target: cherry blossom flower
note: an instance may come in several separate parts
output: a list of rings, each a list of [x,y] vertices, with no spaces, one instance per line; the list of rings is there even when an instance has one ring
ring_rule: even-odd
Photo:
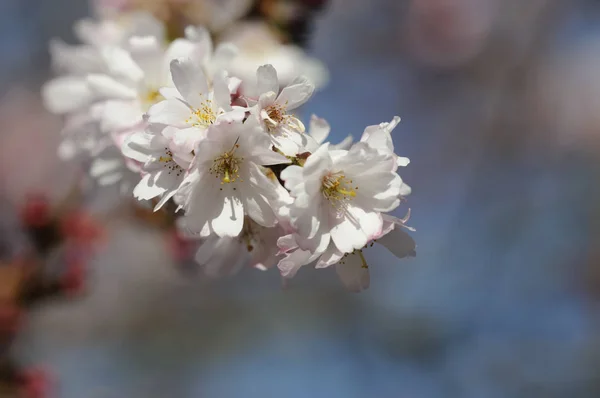
[[[283,229],[279,225],[272,227],[264,227],[247,217],[246,217],[242,231],[237,237],[220,237],[212,235],[205,239],[195,255],[196,262],[202,266],[205,274],[212,277],[218,277],[236,274],[244,267],[248,266],[264,271],[276,265],[280,257],[277,245],[277,239],[283,234]]]
[[[171,126],[175,132],[174,140],[191,152],[205,133],[208,128],[224,116],[228,118],[243,118],[244,112],[240,110],[234,110],[231,104],[231,95],[228,85],[228,80],[225,72],[216,75],[210,86],[202,67],[188,58],[184,58],[171,61],[171,72],[176,90],[175,96],[172,92],[166,93],[167,98],[152,107],[148,110],[148,123]]]
[[[150,127],[144,132],[136,132],[127,137],[123,145],[122,150],[124,155],[142,163],[144,175],[134,189],[133,194],[138,200],[149,200],[161,196],[160,200],[155,207],[155,211],[159,209],[176,193],[193,158],[191,151],[180,151],[172,139],[175,133],[173,128],[156,125]]]
[[[388,212],[396,208],[400,202],[399,197],[401,192],[402,180],[394,171],[394,160],[391,156],[381,153],[364,143],[356,143],[348,151],[340,150],[329,150],[329,144],[323,145],[309,157],[303,167],[292,165],[285,169],[281,175],[294,200],[290,212],[291,221],[301,239],[307,243],[299,242],[301,248],[315,250],[308,241],[319,242],[318,246],[327,247],[330,238],[341,252],[348,253],[365,246],[367,241],[381,232],[382,225],[381,212]]]
[[[306,129],[303,124],[295,115],[288,113],[305,103],[313,93],[315,87],[306,78],[300,77],[296,79],[279,93],[279,82],[275,68],[271,65],[262,65],[257,71],[258,91],[259,95],[257,103],[251,108],[251,112],[257,117],[263,128],[269,135],[274,146],[287,155],[297,154],[299,149],[307,143],[303,135]]]
[[[285,253],[285,257],[277,264],[284,278],[292,278],[301,266],[316,261],[315,268],[324,268],[334,265],[339,278],[346,288],[353,292],[359,292],[368,288],[370,283],[369,267],[363,251],[377,243],[382,245],[398,258],[414,257],[416,245],[413,239],[404,230],[414,230],[404,224],[408,219],[409,213],[403,220],[387,215],[382,215],[383,222],[381,232],[370,239],[364,247],[348,253],[341,252],[332,241],[330,242],[326,250],[317,256],[299,248],[294,234],[284,236],[279,239],[280,253]]]
[[[206,132],[206,136],[196,148],[196,157],[189,173],[175,196],[176,201],[185,209],[186,224],[190,230],[200,232],[206,227],[211,232],[221,237],[236,237],[241,233],[246,215],[259,224],[266,227],[274,226],[277,222],[274,208],[279,202],[279,196],[273,181],[268,178],[262,166],[289,163],[288,159],[270,149],[269,140],[263,133],[259,126],[250,119],[244,122],[236,120],[210,125]]]

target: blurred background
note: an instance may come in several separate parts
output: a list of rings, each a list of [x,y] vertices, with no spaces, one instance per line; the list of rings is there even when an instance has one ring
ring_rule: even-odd
[[[315,16],[305,47],[329,69],[329,82],[302,110],[304,118],[314,113],[330,121],[333,143],[352,133],[358,139],[365,126],[403,117],[393,134],[397,153],[412,160],[401,176],[414,189],[406,204],[411,210],[418,257],[402,262],[382,251],[370,250],[371,289],[359,294],[346,293],[332,270],[303,269],[283,290],[278,273],[246,270],[234,277],[215,281],[181,271],[173,259],[168,235],[131,215],[130,202],[109,188],[86,193],[82,199],[88,211],[103,222],[104,243],[91,260],[84,294],[70,299],[51,299],[31,307],[18,334],[7,349],[20,366],[45,368],[52,385],[50,396],[69,398],[256,397],[531,398],[600,397],[600,188],[600,3],[592,0],[332,0]],[[38,95],[40,85],[51,76],[47,43],[54,36],[73,43],[72,23],[92,12],[84,0],[0,0],[0,252],[4,263],[27,243],[19,229],[19,214],[28,194],[44,194],[52,201],[62,199],[78,173],[77,164],[60,161],[56,156],[61,120],[44,112]]]

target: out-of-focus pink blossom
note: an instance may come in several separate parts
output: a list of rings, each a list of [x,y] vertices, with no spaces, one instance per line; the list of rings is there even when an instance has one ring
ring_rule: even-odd
[[[19,328],[21,324],[22,320],[22,312],[19,307],[12,303],[8,302],[0,302],[0,336],[8,334],[11,335],[15,333]]]
[[[494,23],[496,0],[411,0],[408,16],[408,24],[409,42],[415,56],[420,62],[437,67],[455,67],[467,62],[474,57],[481,51],[492,28]]]
[[[167,240],[168,248],[173,258],[177,262],[181,262],[189,260],[193,257],[195,246],[195,242],[186,237],[182,236],[182,235],[176,228],[167,233]]]
[[[28,195],[28,196],[21,210],[20,218],[23,225],[27,227],[40,227],[48,224],[51,220],[51,212],[50,205],[47,198],[42,195]]]
[[[85,284],[87,273],[85,260],[79,256],[74,256],[67,259],[66,264],[67,268],[61,279],[61,285],[63,292],[70,296],[80,295],[85,289]]]
[[[76,210],[65,215],[61,222],[61,229],[66,239],[78,247],[88,248],[97,243],[104,235],[103,229],[99,223],[88,213],[82,210]]]
[[[25,398],[48,398],[50,395],[51,383],[50,378],[47,372],[41,369],[34,368],[25,371],[20,375],[21,383],[21,392],[20,397]]]

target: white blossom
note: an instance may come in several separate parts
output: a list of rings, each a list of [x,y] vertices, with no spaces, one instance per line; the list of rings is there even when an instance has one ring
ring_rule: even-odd
[[[416,245],[413,239],[406,233],[405,229],[414,230],[404,225],[410,216],[408,215],[403,219],[387,215],[382,215],[383,222],[381,232],[371,238],[363,248],[354,250],[348,254],[339,250],[334,243],[330,242],[328,246],[323,252],[316,255],[300,248],[296,240],[297,235],[291,234],[281,237],[278,242],[280,253],[285,254],[284,258],[279,261],[278,266],[284,278],[292,278],[301,266],[316,261],[315,268],[324,268],[334,265],[339,278],[349,291],[359,292],[368,288],[370,283],[369,266],[363,251],[377,243],[382,245],[398,258],[412,257],[416,255]]]
[[[228,85],[228,79],[225,72],[217,74],[212,82],[208,81],[202,67],[188,58],[172,60],[170,68],[176,92],[165,93],[167,98],[148,109],[148,123],[153,124],[158,124],[170,126],[177,130],[174,139],[187,147],[191,152],[210,126],[216,123],[223,117],[229,119],[243,117],[244,113],[242,110],[235,110],[231,105],[231,95]]]
[[[242,232],[236,237],[220,237],[214,234],[205,239],[195,255],[196,262],[202,266],[204,271],[208,276],[217,277],[233,275],[246,266],[264,271],[276,265],[280,257],[277,245],[277,239],[285,232],[279,225],[272,227],[263,227],[246,216]]]
[[[246,215],[259,224],[266,227],[274,226],[277,222],[276,213],[274,207],[280,203],[280,197],[275,187],[277,183],[268,178],[262,166],[289,163],[288,159],[270,149],[269,141],[258,126],[249,119],[244,123],[240,120],[224,121],[209,126],[206,131],[206,135],[196,147],[194,163],[175,197],[185,211],[186,223],[189,229],[199,232],[205,227],[220,237],[226,236],[235,237],[239,235],[242,229]]]

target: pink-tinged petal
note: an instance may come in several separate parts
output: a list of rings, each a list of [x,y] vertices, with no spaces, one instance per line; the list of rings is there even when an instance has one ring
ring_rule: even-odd
[[[312,95],[315,88],[313,84],[303,77],[298,77],[288,86],[283,89],[276,101],[278,104],[285,105],[288,110],[294,109],[304,104]]]
[[[92,74],[87,76],[87,84],[89,85],[90,89],[97,97],[107,99],[134,100],[138,98],[138,94],[136,90],[130,86],[123,83],[109,76],[100,74]]]
[[[285,235],[277,239],[277,246],[279,247],[279,251],[278,254],[283,254],[295,249],[298,248],[294,234],[288,234],[290,235]]]
[[[211,227],[218,236],[222,237],[226,236],[235,237],[239,235],[243,228],[244,216],[244,206],[241,200],[235,196],[226,195],[223,199],[222,204],[222,209],[216,218],[211,221]]]
[[[381,217],[378,213],[370,212],[366,212],[362,209],[348,204],[345,216],[341,219],[336,220],[337,224],[331,229],[331,234],[332,239],[339,250],[345,253],[349,253],[356,249],[362,249],[367,243],[371,239],[381,233],[382,225],[382,221]]]
[[[325,268],[338,263],[342,258],[345,255],[334,247],[336,246],[330,244],[330,245],[327,251],[321,255],[316,265],[315,264],[315,268]]]
[[[351,254],[347,256],[339,263],[335,267],[339,278],[346,288],[352,292],[358,293],[369,288],[370,282],[370,277],[368,267],[361,256],[361,254]]]
[[[285,258],[281,259],[277,265],[280,271],[281,275],[285,278],[290,278],[294,277],[297,272],[302,266],[307,264],[310,262],[311,252],[299,249],[291,253],[287,254]]]
[[[167,99],[156,104],[151,107],[148,112],[148,123],[169,125],[180,128],[184,128],[188,127],[186,120],[188,120],[191,114],[190,108],[180,100],[176,99]]]
[[[272,92],[276,94],[279,92],[279,83],[276,70],[272,65],[268,64],[259,67],[257,71],[257,79],[258,93],[261,94]]]
[[[393,230],[381,238],[377,239],[377,243],[381,244],[389,250],[394,255],[399,258],[412,257],[416,257],[416,244],[413,238],[408,233],[403,230],[402,226],[397,225]]]
[[[45,84],[42,88],[42,96],[45,106],[50,112],[58,114],[72,112],[88,105],[93,98],[92,92],[85,78],[69,76],[65,76],[56,78]]]
[[[207,96],[209,91],[206,77],[201,68],[188,59],[176,59],[171,62],[171,73],[174,84],[185,100],[194,108],[200,108],[203,102],[209,98]]]

